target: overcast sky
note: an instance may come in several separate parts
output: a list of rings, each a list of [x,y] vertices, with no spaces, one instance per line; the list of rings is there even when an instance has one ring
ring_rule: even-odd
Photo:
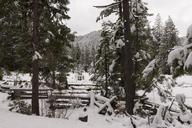
[[[163,22],[169,17],[167,16],[171,16],[171,17],[175,23],[176,26],[179,31],[180,36],[182,36],[186,35],[186,30],[189,25],[192,24],[192,0],[145,0],[148,4],[149,12],[154,14],[155,15],[149,18],[151,22],[152,25],[157,13],[160,13]],[[78,35],[82,35],[88,33],[92,31],[101,29],[100,23],[96,23],[96,19],[99,14],[100,10],[93,7],[95,5],[99,5],[108,4],[113,0],[70,0],[70,4],[69,7],[70,9],[69,14],[71,18],[67,23],[68,26],[72,28],[72,31],[76,31]]]

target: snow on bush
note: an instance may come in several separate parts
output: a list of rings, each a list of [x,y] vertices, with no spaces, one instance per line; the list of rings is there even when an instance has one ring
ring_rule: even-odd
[[[160,106],[155,117],[154,118],[152,124],[152,128],[158,128],[165,127],[166,128],[167,127],[164,121],[163,122],[163,117],[162,116],[165,110],[165,106]]]
[[[183,94],[177,94],[175,97],[175,98],[179,105],[180,104],[184,104],[186,99],[185,95]]]
[[[178,60],[178,64],[181,65],[182,65],[185,60],[186,54],[187,54],[186,49],[183,48],[185,47],[181,47],[177,48],[170,52],[168,56],[168,60],[167,61],[168,65],[172,66],[176,60],[177,62]]]
[[[121,40],[123,39],[118,39],[116,42],[116,48],[121,48],[126,44]]]
[[[186,70],[192,67],[192,51],[188,56],[184,66],[185,71]]]
[[[116,64],[116,60],[113,60],[110,66],[109,67],[109,73],[112,73],[115,65]]]
[[[146,67],[143,71],[142,74],[143,72],[143,78],[146,78],[155,68],[156,63],[156,59],[155,59],[151,61]]]
[[[179,71],[181,69],[186,71],[187,70],[191,68],[192,66],[192,51],[191,53],[192,45],[192,25],[190,26],[189,27],[187,31],[187,36],[186,45],[178,47],[179,48],[176,48],[169,53],[167,62],[170,67],[171,67],[171,71],[172,73],[176,71],[177,70]]]
[[[32,58],[33,61],[42,59],[42,57],[39,52],[35,51],[35,52]]]

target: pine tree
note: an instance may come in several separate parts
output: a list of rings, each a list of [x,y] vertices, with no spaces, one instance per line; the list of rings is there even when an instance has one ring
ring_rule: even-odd
[[[167,74],[165,73],[169,73],[168,69],[168,65],[166,66],[168,54],[173,47],[177,45],[179,40],[177,39],[179,39],[177,30],[174,24],[172,19],[170,18],[172,17],[168,17],[168,19],[165,23],[165,27],[164,28],[162,37],[160,43],[161,41],[159,48],[159,64],[161,68],[160,69],[160,73]]]
[[[95,60],[96,53],[96,49],[94,45],[92,45],[91,50],[91,59],[92,65],[91,65],[93,69],[95,67],[96,59]]]
[[[103,39],[101,39],[97,54],[96,56],[95,69],[94,73],[95,75],[92,79],[97,81],[97,84],[101,86],[103,86],[102,87],[104,91],[102,95],[109,97],[109,90],[108,88],[111,83],[112,80],[110,80],[110,73],[109,69],[110,65],[109,65],[112,61],[112,52],[109,47],[110,47],[111,43],[111,30],[110,25],[104,22],[102,25],[101,38]]]
[[[9,0],[5,1],[2,1],[0,11],[2,20],[1,21],[1,33],[3,36],[0,40],[2,41],[0,47],[5,51],[5,55],[1,55],[3,56],[2,60],[6,60],[7,61],[2,61],[0,66],[14,71],[16,70],[28,72],[32,73],[32,64],[35,69],[33,73],[36,74],[32,81],[33,85],[38,85],[38,69],[45,78],[50,76],[52,79],[52,85],[57,79],[61,82],[65,79],[66,81],[66,72],[68,72],[71,67],[72,58],[68,55],[70,47],[71,47],[70,43],[74,38],[73,34],[71,34],[71,30],[63,23],[64,20],[71,18],[67,15],[68,7],[67,9],[68,0],[63,0],[47,1],[41,0],[34,2],[31,0],[27,1],[21,0]],[[37,104],[35,108],[35,107],[34,113],[38,114],[37,109]],[[37,2],[38,9],[34,9],[35,4]],[[38,94],[37,88],[33,93]],[[5,66],[9,63],[14,65],[11,65]],[[37,59],[39,62],[39,66],[36,65],[38,64]],[[38,60],[42,57],[41,61]],[[58,70],[58,74],[54,74],[57,72]],[[4,48],[2,47],[7,46]]]
[[[171,68],[170,70],[168,63],[167,62],[168,58],[170,58],[169,52],[172,50],[175,52],[176,51],[172,49],[175,49],[174,46],[178,45],[179,40],[178,36],[178,32],[171,18],[169,17],[167,21],[165,22],[165,26],[163,30],[162,36],[160,40],[159,46],[159,50],[156,54],[154,58],[146,67],[143,72],[143,75],[145,79],[146,83],[150,85],[153,84],[154,77],[156,79],[161,79],[161,76],[165,74],[171,74],[169,73],[173,72]],[[183,73],[183,69],[182,71],[183,66],[176,66],[177,68],[174,67],[178,63],[177,61],[172,64],[174,65],[173,67],[176,69],[173,74],[176,74],[173,76],[177,76],[179,72],[180,75],[181,74]],[[178,54],[184,54],[182,55],[186,57],[184,51],[177,49],[177,50],[181,52],[181,53]],[[180,62],[181,64],[182,65],[183,62]],[[150,70],[147,69],[150,67]],[[171,56],[174,58],[176,57]]]
[[[114,43],[110,43],[110,47],[112,48],[113,57],[109,59],[112,60],[109,65],[112,67],[112,71],[109,78],[116,82],[110,85],[114,86],[114,85],[118,84],[118,86],[124,86],[125,89],[126,87],[126,91],[127,97],[126,95],[127,105],[127,109],[130,114],[134,114],[133,113],[132,109],[134,105],[134,102],[132,102],[134,98],[135,88],[138,83],[136,79],[137,78],[136,74],[141,74],[141,70],[140,67],[144,67],[145,66],[140,66],[141,62],[135,62],[141,60],[140,57],[145,56],[146,52],[144,52],[141,48],[146,40],[147,39],[144,33],[146,32],[145,28],[147,20],[146,18],[147,14],[148,16],[147,9],[144,4],[140,1],[131,1],[129,6],[130,10],[125,11],[127,8],[122,9],[122,4],[123,6],[126,4],[129,2],[124,0],[124,5],[123,4],[123,2],[116,2],[115,0],[115,2],[109,5],[96,7],[101,8],[105,8],[101,13],[101,15],[97,19],[101,19],[108,16],[113,12],[118,12],[119,16],[120,16],[117,21],[113,24],[112,25],[112,32],[111,30],[112,35],[111,39],[115,44],[116,45],[111,45]],[[128,21],[129,20],[130,22],[127,29],[128,35],[128,39],[127,36],[125,41],[125,39],[123,34],[126,24],[125,26],[123,25],[124,21]],[[131,41],[131,46],[130,44],[129,48],[124,46],[126,41],[130,41]],[[129,18],[129,15],[126,20],[124,18],[123,13],[126,17],[127,15],[131,9],[131,13]],[[128,54],[126,49],[131,49],[131,54]],[[139,55],[139,58],[135,59],[135,55]],[[126,68],[127,64],[133,68]],[[127,55],[130,57],[128,62],[127,59]],[[128,81],[124,78],[130,78]],[[134,86],[128,86],[129,83]],[[128,106],[129,102],[132,105]],[[132,60],[136,60],[133,63]],[[127,86],[129,87],[131,88],[127,89]],[[131,92],[129,93],[128,94],[128,90]],[[133,66],[133,65],[137,65],[138,66]],[[125,37],[126,35],[127,33],[125,33]],[[127,62],[126,64],[124,63]],[[130,95],[132,96],[127,96]]]
[[[162,23],[160,14],[157,14],[155,22],[153,28],[153,36],[155,37],[157,45],[158,43],[159,45],[162,37],[163,31],[163,24]]]
[[[90,67],[91,61],[91,60],[89,47],[86,45],[85,48],[85,58],[84,69],[87,73]]]
[[[75,59],[77,62],[78,65],[80,62],[81,50],[79,44],[77,44],[76,49],[76,55]]]

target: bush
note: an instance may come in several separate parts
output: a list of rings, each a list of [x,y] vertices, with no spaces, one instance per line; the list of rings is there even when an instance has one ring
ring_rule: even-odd
[[[32,109],[31,105],[25,102],[26,101],[18,100],[14,100],[13,102],[9,104],[9,108],[10,106],[9,111],[13,111],[24,114],[31,115],[32,113]]]

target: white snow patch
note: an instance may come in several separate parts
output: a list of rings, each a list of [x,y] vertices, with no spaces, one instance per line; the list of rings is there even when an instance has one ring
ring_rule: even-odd
[[[136,28],[134,23],[131,27],[131,31],[132,33],[136,31]]]
[[[42,59],[42,57],[39,52],[35,51],[35,52],[32,58],[33,61]]]
[[[116,46],[117,48],[121,48],[126,44],[121,40],[123,39],[118,39],[116,42]]]
[[[143,73],[143,78],[146,78],[149,74],[150,73],[155,69],[156,61],[156,59],[153,59],[145,68],[142,73]]]
[[[171,65],[175,62],[173,61],[178,60],[178,62],[181,66],[185,60],[186,53],[187,53],[186,49],[184,47],[180,47],[178,48],[177,48],[170,52],[168,56],[168,61],[167,59],[168,65],[172,66]]]
[[[132,125],[130,121],[130,118],[121,116],[116,116],[112,115],[112,116],[105,115],[101,115],[97,113],[97,108],[92,108],[88,107],[86,113],[83,114],[88,115],[88,122],[82,122],[77,118],[82,115],[83,111],[83,108],[73,110],[71,114],[68,119],[56,118],[50,118],[37,116],[31,115],[31,116],[10,112],[6,109],[4,108],[8,108],[1,102],[6,100],[5,94],[4,94],[0,92],[0,128],[48,128],[61,128],[65,127],[70,128],[116,128],[132,128]],[[143,124],[138,122],[138,128],[143,128],[147,125],[144,122]],[[142,119],[142,123],[143,122],[144,119]],[[147,120],[144,121],[147,122]]]
[[[67,78],[68,84],[80,84],[93,85],[94,84],[93,81],[90,80],[92,76],[93,75],[86,72],[82,72],[81,74],[77,73],[69,72]],[[79,76],[83,78],[80,80],[78,78]]]
[[[116,63],[116,61],[114,59],[109,67],[109,73],[112,73],[115,65]]]
[[[48,43],[51,41],[47,38],[46,40],[45,38],[45,42]]]
[[[55,36],[51,31],[47,31],[49,32],[47,33],[53,37],[55,37]]]

